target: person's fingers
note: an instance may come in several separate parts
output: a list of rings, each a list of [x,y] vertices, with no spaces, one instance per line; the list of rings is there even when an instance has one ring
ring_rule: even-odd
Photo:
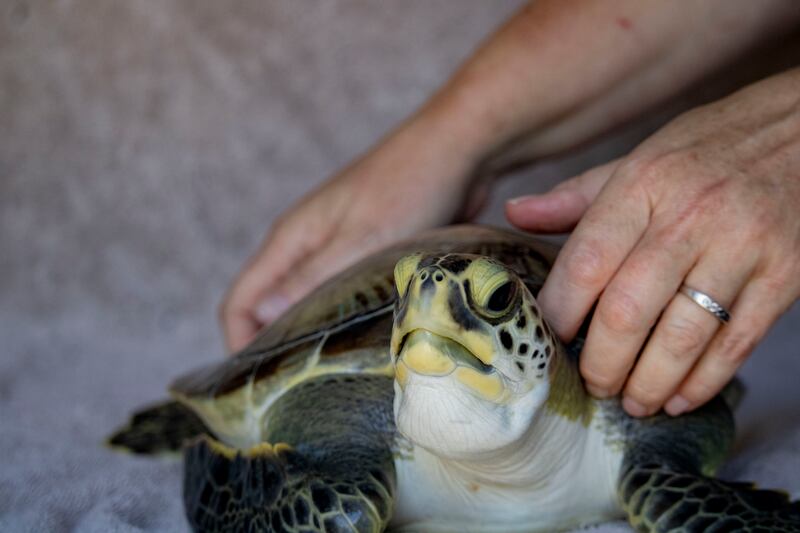
[[[641,189],[628,187],[628,180],[623,176],[618,180],[615,173],[615,178],[609,182],[586,212],[559,255],[538,297],[539,302],[550,324],[562,339],[569,340],[575,335],[582,321],[602,291],[646,230],[650,217],[650,202]]]
[[[275,320],[290,305],[294,304],[326,280],[334,273],[344,269],[365,251],[362,247],[357,249],[350,240],[343,241],[339,240],[308,256],[283,277],[279,280],[267,299],[256,307],[256,317],[263,323],[267,324]]]
[[[779,316],[783,314],[794,301],[795,291],[789,289],[789,283],[778,283],[773,279],[765,277],[756,277],[747,284],[740,294],[730,312],[731,316],[730,321],[719,329],[706,351],[689,375],[681,385],[678,391],[665,405],[665,411],[673,417],[693,409],[705,403],[722,390]]]
[[[614,171],[619,163],[618,159],[603,165],[593,168],[582,174],[565,181],[546,193],[538,195],[531,195],[514,198],[507,201],[505,207],[506,216],[511,224],[526,231],[548,233],[567,232],[574,228]]]
[[[602,398],[615,395],[621,390],[637,356],[661,313],[673,297],[695,261],[699,252],[689,240],[665,238],[664,231],[651,230],[644,236],[617,271],[601,295],[592,319],[580,360],[581,373],[586,381],[587,390],[595,396]]]
[[[632,416],[647,416],[659,410],[680,385],[704,351],[720,326],[719,320],[685,295],[677,292],[661,316],[625,385],[623,396],[623,406]],[[684,282],[689,287],[703,291],[725,307],[733,302],[752,272],[755,261],[739,254],[738,261],[733,261],[729,250],[718,250],[704,254],[689,273]]]
[[[254,313],[268,290],[290,269],[293,264],[303,258],[313,243],[306,243],[309,235],[299,235],[289,227],[278,224],[265,240],[261,248],[247,263],[226,294],[220,307],[220,318],[223,328],[226,346],[229,352],[237,351],[247,344],[265,322]],[[276,299],[273,303],[273,308],[277,309],[282,303]],[[289,305],[286,301],[283,308]]]
[[[262,325],[247,309],[235,309],[226,311],[223,318],[223,329],[225,346],[227,353],[232,354],[236,353],[249,343],[254,337]]]

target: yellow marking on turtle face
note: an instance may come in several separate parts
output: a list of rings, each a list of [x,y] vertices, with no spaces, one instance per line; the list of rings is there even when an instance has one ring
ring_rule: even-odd
[[[483,308],[485,312],[492,314],[486,307],[491,297],[495,290],[509,281],[510,279],[508,272],[502,267],[496,263],[482,258],[472,262],[464,274],[470,279],[471,295],[475,304]]]
[[[399,296],[403,297],[408,287],[409,282],[414,274],[421,259],[422,255],[418,253],[407,256],[398,261],[394,270],[394,275],[395,285]]]
[[[504,390],[503,382],[497,374],[483,374],[473,369],[465,367],[459,367],[455,373],[455,377],[465,385],[476,391],[487,400],[497,400],[501,397]]]
[[[402,361],[398,361],[395,368],[395,376],[397,381],[402,388],[404,388],[408,380],[408,369]]]
[[[492,365],[495,359],[495,352],[493,343],[491,338],[481,333],[471,331],[463,332],[460,338],[462,345],[470,351],[477,358],[487,365]]]
[[[394,325],[392,333],[390,343],[390,353],[393,357],[399,355],[399,349],[402,339],[406,332],[402,329],[397,327]]]
[[[415,343],[409,347],[404,349],[401,357],[403,362],[412,370],[420,374],[429,375],[445,375],[451,373],[455,368],[455,363],[434,346],[423,340]]]
[[[433,295],[423,294],[421,290],[422,281],[418,276],[410,281],[407,291],[407,308],[402,323],[396,323],[392,333],[391,348],[393,354],[397,354],[404,336],[415,329],[422,328],[430,331],[440,336],[455,340],[462,345],[486,365],[491,365],[495,359],[495,351],[493,337],[484,332],[475,330],[471,331],[464,330],[453,318],[448,300],[451,289],[446,280],[440,283]],[[442,272],[447,279],[453,279],[457,281],[456,285],[461,286],[460,277],[448,272]],[[415,264],[419,262],[419,257],[411,256],[401,261],[414,258]]]

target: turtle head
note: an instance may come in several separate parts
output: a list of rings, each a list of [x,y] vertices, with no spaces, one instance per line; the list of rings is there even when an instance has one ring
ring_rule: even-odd
[[[516,273],[494,260],[483,256],[460,254],[432,255],[414,254],[401,259],[396,266],[394,275],[398,296],[391,342],[391,353],[395,371],[394,413],[398,428],[407,438],[441,456],[452,458],[465,458],[501,448],[519,439],[530,426],[537,411],[546,401],[549,390],[549,366],[555,346],[555,341],[533,297]]]

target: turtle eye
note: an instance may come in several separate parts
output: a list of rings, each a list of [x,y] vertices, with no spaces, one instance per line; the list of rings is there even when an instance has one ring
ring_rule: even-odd
[[[513,292],[513,282],[508,281],[496,289],[495,289],[486,305],[487,309],[495,313],[501,313],[507,310],[511,303]]]
[[[481,276],[474,280],[473,299],[475,303],[491,315],[498,316],[506,312],[513,302],[516,291],[516,286],[514,282],[504,270],[497,269],[487,276]]]
[[[414,254],[400,259],[397,263],[394,270],[394,280],[397,291],[400,298],[404,297],[411,279],[415,272],[421,258],[421,254]]]

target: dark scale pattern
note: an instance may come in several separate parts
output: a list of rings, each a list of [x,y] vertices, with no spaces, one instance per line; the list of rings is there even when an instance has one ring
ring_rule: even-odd
[[[274,510],[270,512],[270,525],[272,530],[277,531],[288,529],[289,528],[284,527],[284,523],[281,520],[280,513]]]
[[[505,328],[500,330],[499,336],[502,346],[509,352],[513,352],[514,345],[513,340],[511,336]]]
[[[380,376],[350,375],[331,375],[312,380],[298,386],[278,400],[268,415],[269,439],[273,442],[297,442],[296,448],[264,449],[251,456],[238,453],[232,456],[219,453],[204,439],[187,450],[185,458],[184,496],[187,516],[193,528],[198,531],[348,532],[357,531],[376,533],[384,529],[391,516],[394,487],[394,471],[391,447],[395,433],[391,415],[392,379]]]
[[[438,265],[454,274],[459,274],[465,270],[471,264],[472,260],[468,258],[460,257],[462,256],[448,254],[439,261]]]
[[[298,496],[295,500],[293,505],[294,515],[297,523],[301,525],[305,525],[309,523],[310,517],[310,507],[308,503],[302,496]]]
[[[316,486],[312,485],[311,491],[312,501],[317,510],[322,513],[327,513],[339,508],[339,502],[336,493],[332,490],[322,485],[317,484]]]
[[[325,533],[352,533],[352,528],[350,522],[345,516],[339,515],[335,515],[324,519],[323,523]]]
[[[624,432],[627,444],[618,489],[621,502],[633,527],[639,531],[654,532],[696,533],[716,531],[738,531],[752,533],[757,531],[800,532],[800,503],[790,503],[784,493],[756,489],[752,484],[727,482],[704,476],[700,471],[718,464],[733,441],[733,419],[731,411],[720,396],[698,409],[675,419],[661,414],[638,420],[628,417],[618,405],[605,415]]]
[[[639,467],[632,467],[623,475],[620,490],[632,525],[641,531],[662,533],[740,532],[800,532],[800,504],[789,502],[785,494],[768,490],[759,490],[744,484],[730,483],[697,474],[693,475],[683,472],[675,472],[664,466],[646,465]]]
[[[529,347],[527,343],[521,343],[518,348],[518,353],[521,355],[525,355],[527,352]]]

